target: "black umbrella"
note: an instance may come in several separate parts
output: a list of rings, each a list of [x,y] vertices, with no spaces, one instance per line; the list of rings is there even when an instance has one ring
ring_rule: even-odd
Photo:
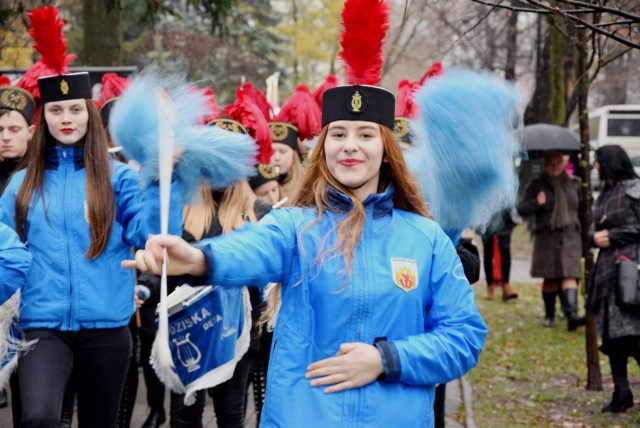
[[[580,140],[578,134],[566,128],[555,125],[547,124],[532,124],[524,127],[521,133],[520,140],[523,148],[530,152],[554,150],[565,152],[574,152],[580,150]]]

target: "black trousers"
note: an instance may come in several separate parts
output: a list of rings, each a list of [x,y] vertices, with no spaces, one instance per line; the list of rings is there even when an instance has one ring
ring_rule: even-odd
[[[246,397],[249,375],[253,367],[254,358],[249,351],[238,361],[232,378],[221,384],[210,389],[212,395],[217,427],[222,428],[245,428]],[[206,397],[205,390],[197,391],[195,404],[188,406],[183,405],[184,394],[171,393],[171,428],[199,428],[203,427],[202,420]]]
[[[78,427],[83,428],[113,428],[115,425],[122,392],[132,350],[131,338],[128,328],[125,326],[112,329],[96,329],[76,331],[61,331],[45,329],[37,329],[25,331],[27,340],[39,339],[34,349],[24,355],[19,361],[18,372],[21,400],[23,404],[21,427],[59,427],[65,390],[72,375],[74,376],[78,403]]]
[[[147,403],[152,412],[165,413],[164,403],[165,399],[165,389],[164,385],[158,378],[149,361],[154,340],[157,329],[155,322],[155,308],[148,307],[143,306],[140,310],[142,325],[138,330],[140,343],[140,363],[143,369],[143,374],[147,392]]]
[[[511,235],[498,235],[498,246],[501,257],[501,270],[502,284],[509,284],[511,265],[511,252],[510,248],[511,240]],[[493,265],[494,247],[493,235],[487,237],[483,235],[484,261],[483,259],[486,280],[488,285],[494,285]]]

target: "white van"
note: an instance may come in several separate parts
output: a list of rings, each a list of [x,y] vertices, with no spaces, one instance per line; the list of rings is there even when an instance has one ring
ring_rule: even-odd
[[[589,116],[589,122],[591,158],[590,161],[593,161],[593,151],[603,145],[609,145],[613,144],[618,145],[625,149],[631,159],[637,174],[640,175],[640,105],[607,105],[590,111]],[[599,179],[595,170],[592,170],[591,180],[593,188],[597,191],[600,186]]]
[[[602,145],[615,144],[624,148],[632,159],[637,158],[638,162],[633,164],[640,167],[640,105],[608,105],[592,110],[589,114],[590,140],[591,148],[596,149]]]

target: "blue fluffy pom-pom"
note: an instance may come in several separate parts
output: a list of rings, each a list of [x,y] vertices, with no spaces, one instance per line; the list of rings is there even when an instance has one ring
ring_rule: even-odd
[[[158,125],[159,115],[154,94],[157,87],[168,91],[176,117],[174,129],[174,146],[183,150],[174,172],[184,201],[191,201],[197,186],[203,181],[214,188],[222,188],[230,186],[240,179],[246,178],[254,173],[258,148],[254,140],[248,136],[230,132],[217,127],[198,125],[198,121],[203,112],[206,101],[202,93],[184,84],[176,84],[153,75],[137,77],[116,104],[111,114],[109,128],[115,143],[123,147],[126,156],[141,164],[140,174],[142,182],[146,185],[158,179]]]
[[[439,77],[430,80],[415,96],[421,112],[412,124],[412,147],[405,155],[408,164],[418,181],[434,217],[443,228],[449,230],[461,230],[468,227],[483,228],[497,211],[515,205],[517,181],[513,160],[519,148],[513,132],[513,126],[517,123],[516,92],[512,85],[488,73],[463,70],[452,70]]]

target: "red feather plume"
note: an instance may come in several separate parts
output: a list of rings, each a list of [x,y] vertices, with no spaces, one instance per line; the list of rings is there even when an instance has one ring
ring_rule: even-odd
[[[298,85],[295,91],[282,107],[275,119],[276,122],[284,122],[292,124],[298,128],[298,137],[302,140],[310,139],[318,135],[321,129],[321,111],[309,89],[306,85]]]
[[[101,80],[103,85],[100,99],[99,104],[103,103],[109,99],[121,96],[129,86],[131,82],[129,78],[125,77],[121,77],[114,73],[104,73]]]
[[[1,75],[0,78],[0,86],[9,86],[11,85],[11,81],[7,76]]]
[[[51,69],[57,74],[62,74],[67,72],[67,67],[73,60],[76,56],[71,54],[67,56],[67,39],[64,38],[63,31],[64,24],[59,15],[59,10],[51,5],[46,7],[37,8],[28,13],[30,21],[30,28],[29,33],[35,42],[34,47],[41,55],[40,61],[46,66]]]
[[[30,67],[15,85],[30,92],[38,104],[40,99],[39,90],[37,83],[37,78],[68,73],[67,67],[77,56],[73,54],[66,54],[67,46],[67,41],[64,37],[62,32],[64,24],[58,15],[59,10],[51,5],[34,9],[27,14],[30,19],[30,28],[29,33],[35,42],[34,47],[41,55],[38,61]]]
[[[246,82],[242,87],[244,94],[250,98],[260,109],[267,121],[271,120],[273,116],[273,109],[266,97],[264,93],[260,90],[255,88],[251,82]]]
[[[325,91],[329,89],[333,88],[337,86],[337,76],[332,74],[327,76],[325,80],[312,94],[316,102],[321,109],[322,107],[322,97]]]
[[[441,75],[443,72],[442,66],[440,62],[433,62],[430,67],[427,71],[422,77],[419,82],[420,86],[422,86],[427,79]]]
[[[425,81],[433,77],[440,76],[443,72],[442,66],[440,62],[434,62],[418,82],[411,82],[405,78],[398,83],[398,91],[396,99],[396,111],[395,115],[399,117],[415,118],[418,113],[418,106],[414,101],[416,92],[423,86]]]
[[[337,56],[345,63],[348,84],[376,85],[380,82],[383,62],[382,49],[386,33],[389,27],[389,6],[385,0],[346,0],[342,13],[342,30],[340,34],[340,40],[341,50]]]
[[[420,87],[418,82],[413,83],[406,79],[402,79],[398,84],[398,91],[396,99],[396,109],[395,116],[402,117],[413,118],[416,116],[418,108],[414,101],[415,93]]]
[[[236,100],[224,109],[223,113],[232,119],[241,123],[255,140],[259,147],[259,153],[258,162],[262,164],[269,164],[273,153],[271,132],[267,120],[260,109],[251,98],[246,96],[241,88],[236,90],[237,96]]]

